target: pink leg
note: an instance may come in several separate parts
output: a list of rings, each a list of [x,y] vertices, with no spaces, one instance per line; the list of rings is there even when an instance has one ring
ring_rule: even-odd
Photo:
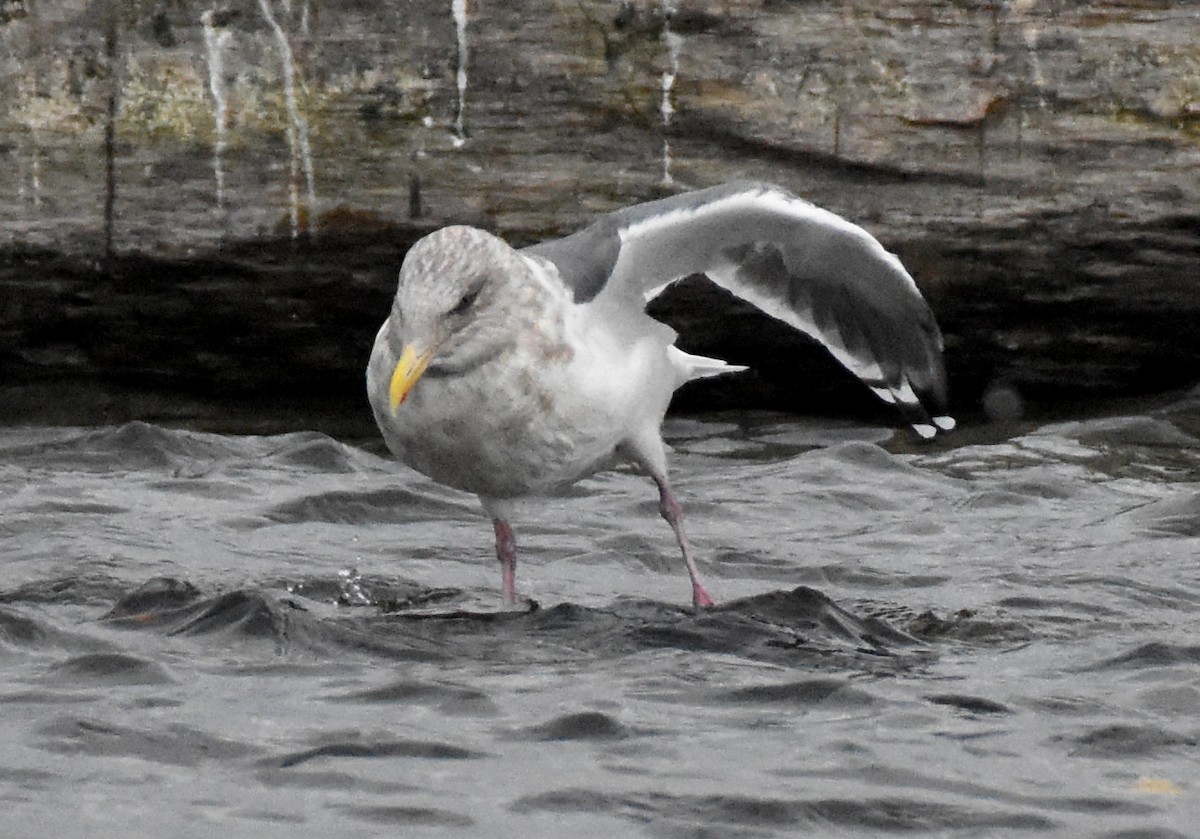
[[[516,546],[513,530],[506,520],[499,518],[494,518],[493,523],[495,534],[497,558],[501,565],[504,604],[511,605],[516,602],[515,576],[516,564]]]
[[[672,528],[681,551],[692,583],[694,606],[697,610],[717,605],[700,580],[698,570],[693,559],[690,547],[682,527],[682,509],[671,491],[666,479],[655,476],[654,479],[660,491],[660,513]]]

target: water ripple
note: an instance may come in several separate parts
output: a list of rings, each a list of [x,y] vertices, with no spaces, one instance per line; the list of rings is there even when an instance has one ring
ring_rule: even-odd
[[[130,832],[168,815],[177,828],[218,822],[234,833],[438,832],[555,835],[943,835],[1184,836],[1194,828],[1199,649],[1200,461],[1195,404],[1129,416],[999,430],[967,427],[927,447],[888,437],[889,432],[770,417],[670,423],[673,477],[700,565],[721,605],[697,615],[688,607],[686,577],[647,478],[622,469],[582,482],[563,498],[529,505],[517,518],[522,603],[508,610],[498,600],[489,524],[472,498],[436,486],[372,452],[311,432],[253,438],[203,434],[134,423],[105,429],[0,429],[0,544],[6,572],[0,599],[2,833],[71,832],[82,802],[100,801],[94,833]]]

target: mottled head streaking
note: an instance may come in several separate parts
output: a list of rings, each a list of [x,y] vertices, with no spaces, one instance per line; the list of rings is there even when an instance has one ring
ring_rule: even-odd
[[[407,253],[401,268],[397,290],[391,313],[392,336],[398,356],[411,347],[412,353],[413,381],[427,370],[426,375],[436,376],[463,373],[499,355],[512,341],[513,326],[527,319],[519,315],[528,295],[519,293],[530,271],[528,263],[500,238],[481,230],[465,226],[452,226],[438,230],[419,240]]]

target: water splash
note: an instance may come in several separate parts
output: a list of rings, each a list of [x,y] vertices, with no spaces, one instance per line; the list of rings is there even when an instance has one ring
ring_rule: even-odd
[[[671,124],[675,112],[675,108],[672,100],[673,90],[679,69],[679,59],[683,41],[682,36],[670,30],[670,19],[676,10],[671,0],[662,0],[661,7],[663,21],[662,40],[667,50],[668,66],[663,72],[661,80],[661,92],[660,111],[664,136],[662,146],[662,184],[667,185],[673,184],[674,180],[671,174],[672,151],[666,134]]]
[[[299,108],[295,90],[296,64],[289,39],[270,8],[270,0],[259,0],[259,6],[264,18],[274,34],[282,65],[285,101],[287,113],[287,135],[291,158],[289,185],[291,236],[297,239],[301,230],[300,173],[302,168],[306,189],[307,210],[306,229],[310,232],[316,232],[316,204],[315,181],[311,148],[309,143],[307,125]]]
[[[357,568],[349,568],[338,571],[338,584],[340,591],[340,601],[346,605],[357,606],[372,606],[371,596],[363,589],[361,576]]]
[[[453,143],[456,148],[464,145],[467,139],[465,127],[465,107],[468,78],[467,4],[467,0],[451,0],[451,11],[455,22],[458,60],[456,76],[457,98],[457,106],[453,129]]]
[[[225,206],[225,185],[224,156],[228,143],[228,100],[226,95],[224,75],[224,53],[233,35],[226,29],[215,24],[216,9],[212,9],[202,13],[201,18],[208,68],[209,88],[214,104],[214,135],[213,164],[218,211],[224,212]]]

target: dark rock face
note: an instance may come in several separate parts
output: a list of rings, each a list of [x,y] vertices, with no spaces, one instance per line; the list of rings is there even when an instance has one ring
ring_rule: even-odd
[[[602,211],[676,190],[744,176],[775,181],[864,225],[900,254],[924,290],[943,325],[956,412],[969,415],[999,386],[1031,406],[1057,408],[1191,385],[1200,372],[1200,180],[1195,178],[1200,52],[1195,12],[1186,0],[1014,0],[1008,3],[857,0],[690,2],[472,3],[439,2],[314,4],[308,0],[232,0],[221,5],[100,0],[0,1],[0,187],[10,199],[0,205],[0,422],[89,422],[143,418],[265,430],[301,425],[369,433],[361,373],[405,248],[420,234],[449,221],[489,226],[519,245],[574,229]],[[680,408],[740,406],[875,411],[870,397],[809,343],[699,281],[688,281],[655,302],[655,313],[679,328],[685,348],[754,365],[754,375],[712,381],[680,394]]]

